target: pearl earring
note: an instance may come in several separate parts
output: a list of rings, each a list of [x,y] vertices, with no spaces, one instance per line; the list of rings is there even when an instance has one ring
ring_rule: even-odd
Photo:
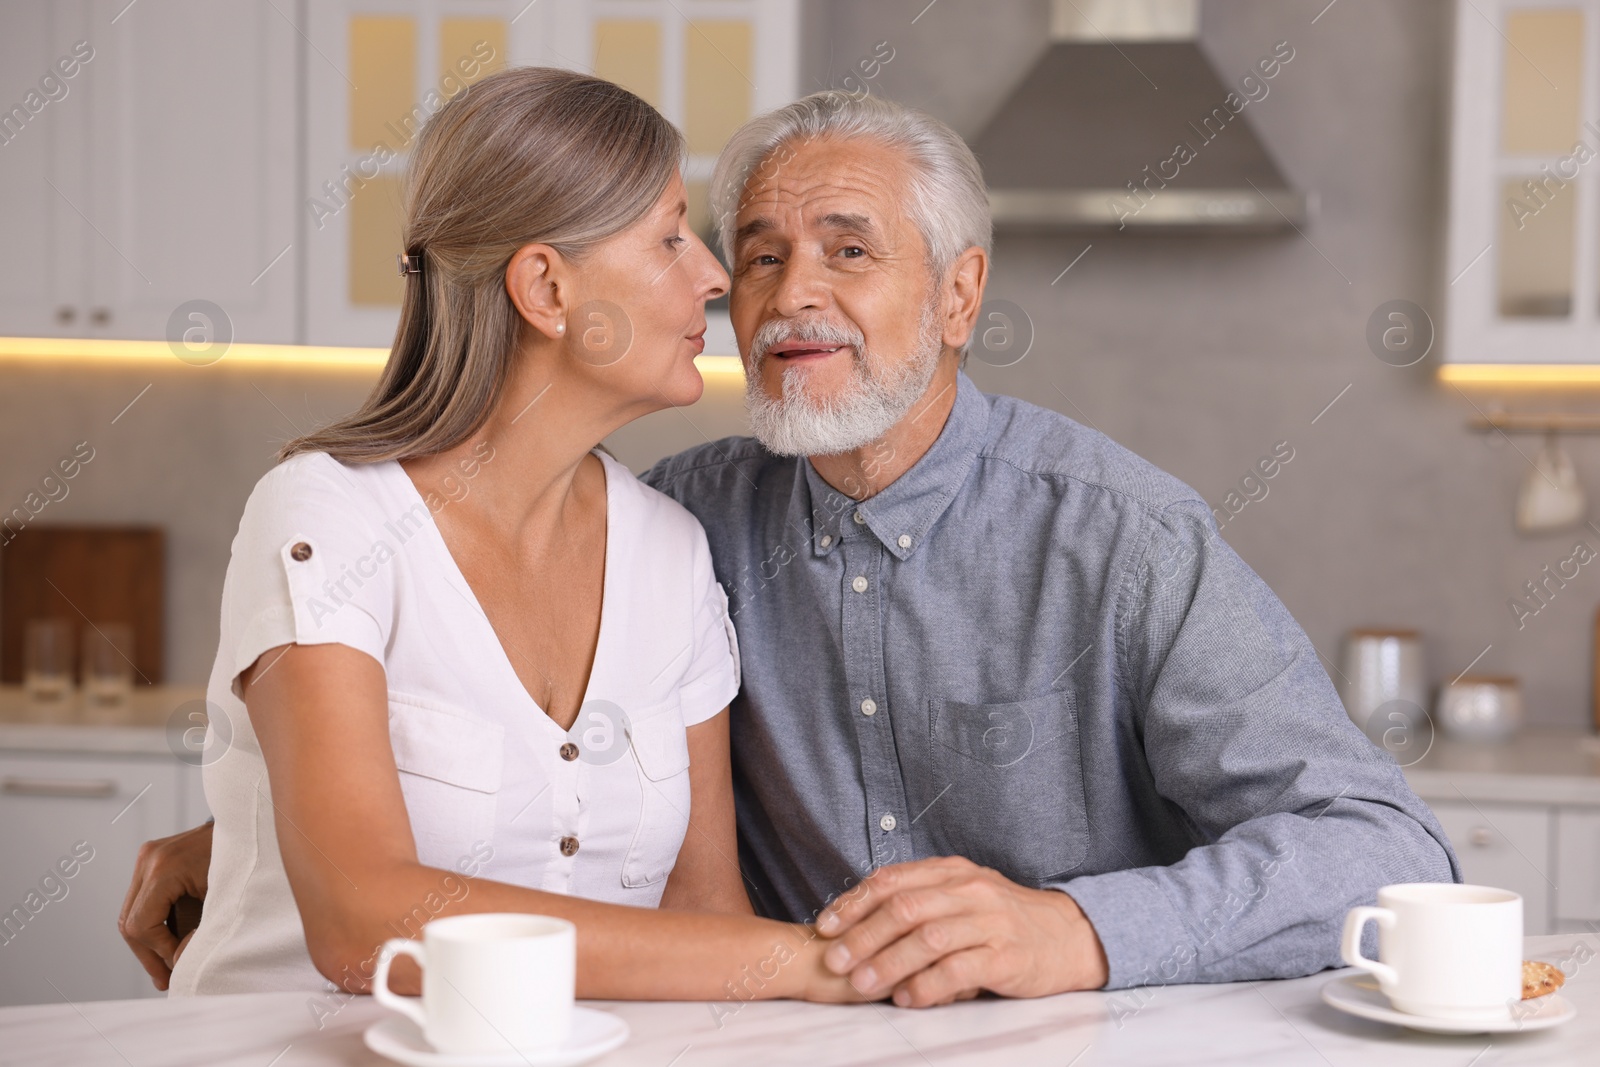
[[[564,323],[560,324],[557,324],[556,329],[557,334],[564,333],[565,329],[565,324]]]

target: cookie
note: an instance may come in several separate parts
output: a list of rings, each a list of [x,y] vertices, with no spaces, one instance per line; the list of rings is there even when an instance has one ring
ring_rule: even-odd
[[[1559,968],[1549,963],[1525,960],[1522,964],[1522,1000],[1530,999],[1547,995],[1564,985],[1565,976]]]

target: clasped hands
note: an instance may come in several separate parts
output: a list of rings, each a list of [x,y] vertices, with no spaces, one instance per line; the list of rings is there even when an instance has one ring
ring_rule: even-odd
[[[1092,925],[1071,896],[1058,890],[1025,888],[962,857],[940,857],[881,867],[827,906],[817,917],[816,930],[824,940],[823,963],[831,973],[846,976],[852,987],[868,1000],[889,997],[900,1007],[926,1007],[972,998],[984,990],[1007,997],[1033,997],[1104,986],[1108,976],[1106,956]]]

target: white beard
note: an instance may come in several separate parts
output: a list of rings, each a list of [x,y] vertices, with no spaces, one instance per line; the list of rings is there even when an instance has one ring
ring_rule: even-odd
[[[769,451],[786,456],[831,455],[855,450],[881,438],[904,417],[927,390],[935,372],[942,349],[936,296],[931,294],[922,307],[914,349],[904,362],[884,361],[867,351],[861,332],[852,325],[780,319],[768,320],[751,340],[752,357],[746,384],[746,406],[754,435]],[[795,339],[829,345],[852,346],[852,381],[837,398],[819,398],[812,395],[809,369],[799,365],[783,369],[781,398],[767,394],[762,374],[767,352],[778,343]]]

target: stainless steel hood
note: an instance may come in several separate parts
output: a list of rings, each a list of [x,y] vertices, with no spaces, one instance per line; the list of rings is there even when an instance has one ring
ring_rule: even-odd
[[[997,231],[1108,227],[1121,230],[1275,230],[1303,224],[1307,209],[1305,196],[1291,188],[1248,122],[1250,109],[1271,95],[1273,82],[1253,68],[1223,82],[1197,44],[1198,0],[1054,0],[1050,46],[972,146],[984,169]],[[1248,90],[1240,85],[1245,74],[1255,78]]]

